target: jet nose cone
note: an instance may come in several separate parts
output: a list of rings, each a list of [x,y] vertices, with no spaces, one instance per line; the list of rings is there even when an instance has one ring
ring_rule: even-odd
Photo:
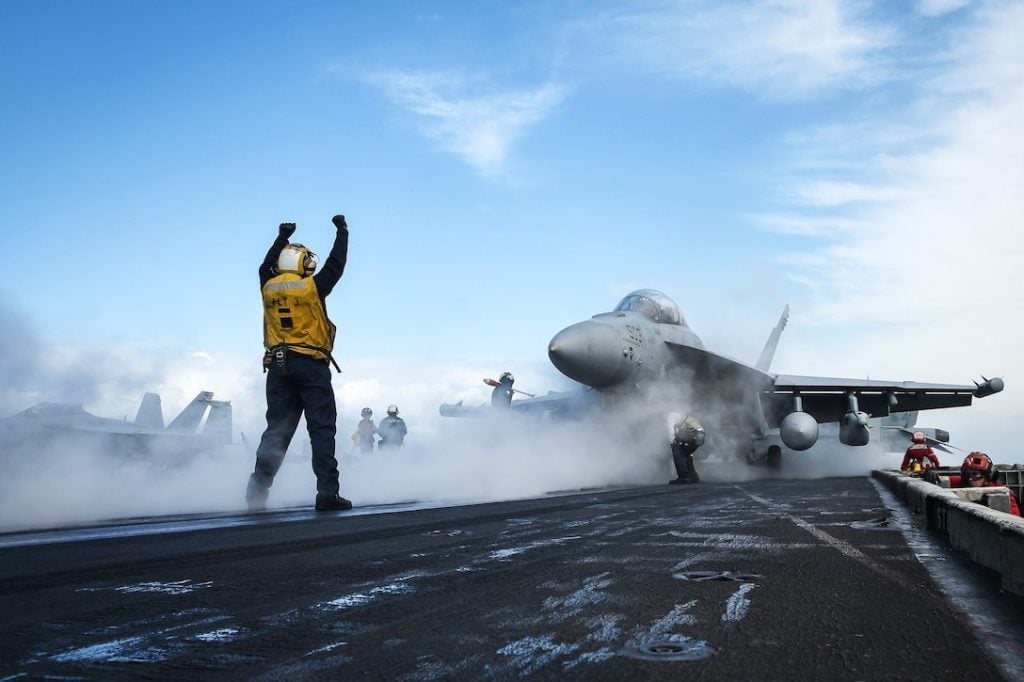
[[[610,385],[620,378],[624,369],[623,344],[617,331],[607,324],[591,321],[586,321],[568,327],[560,332],[550,341],[548,351],[550,360],[558,370],[571,379],[592,387],[602,387]]]

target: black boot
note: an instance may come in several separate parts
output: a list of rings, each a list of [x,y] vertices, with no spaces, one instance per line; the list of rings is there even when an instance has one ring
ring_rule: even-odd
[[[316,511],[335,511],[348,510],[352,509],[352,503],[348,499],[341,497],[336,493],[321,493],[317,494],[315,505]]]
[[[672,456],[677,475],[677,478],[670,481],[671,485],[689,483],[689,479],[690,471],[687,465],[687,458],[680,446],[673,445],[672,450]]]
[[[266,510],[266,502],[268,497],[269,491],[256,476],[256,474],[252,474],[247,485],[246,498],[247,505],[250,512],[261,512]]]
[[[687,482],[692,483],[700,483],[700,478],[694,465],[693,458],[692,454],[690,455],[686,455],[687,465],[688,467]]]

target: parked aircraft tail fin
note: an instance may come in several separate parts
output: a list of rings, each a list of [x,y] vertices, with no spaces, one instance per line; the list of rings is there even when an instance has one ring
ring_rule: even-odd
[[[164,429],[164,423],[161,406],[161,399],[159,394],[147,392],[144,395],[133,423],[140,426],[158,429]]]
[[[772,362],[780,336],[788,321],[789,313],[789,307],[787,303],[776,326],[772,331],[767,341],[755,366],[758,369],[764,372],[768,372]]]
[[[223,444],[231,444],[233,436],[232,411],[230,401],[209,400],[210,411],[203,429],[203,435]]]
[[[201,391],[167,427],[168,431],[177,431],[189,433],[195,433],[206,411],[207,405],[212,401],[213,393],[208,391]]]
[[[915,410],[901,412],[893,412],[882,418],[881,422],[883,426],[888,426],[906,429],[910,429],[916,425],[919,412]]]

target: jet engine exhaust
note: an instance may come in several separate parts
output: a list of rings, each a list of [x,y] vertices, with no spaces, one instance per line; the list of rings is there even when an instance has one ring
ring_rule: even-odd
[[[598,388],[608,386],[628,376],[631,367],[623,354],[623,342],[619,334],[613,327],[599,322],[585,321],[567,327],[554,336],[549,344],[548,353],[550,360],[555,367],[566,376],[585,385]]]

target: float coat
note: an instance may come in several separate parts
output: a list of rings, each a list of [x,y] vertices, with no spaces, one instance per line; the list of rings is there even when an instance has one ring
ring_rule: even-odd
[[[333,349],[336,327],[327,317],[325,307],[313,277],[302,277],[294,273],[284,273],[269,280],[262,288],[264,311],[264,345],[268,349],[284,345],[294,352],[311,356],[317,359],[328,360]]]

